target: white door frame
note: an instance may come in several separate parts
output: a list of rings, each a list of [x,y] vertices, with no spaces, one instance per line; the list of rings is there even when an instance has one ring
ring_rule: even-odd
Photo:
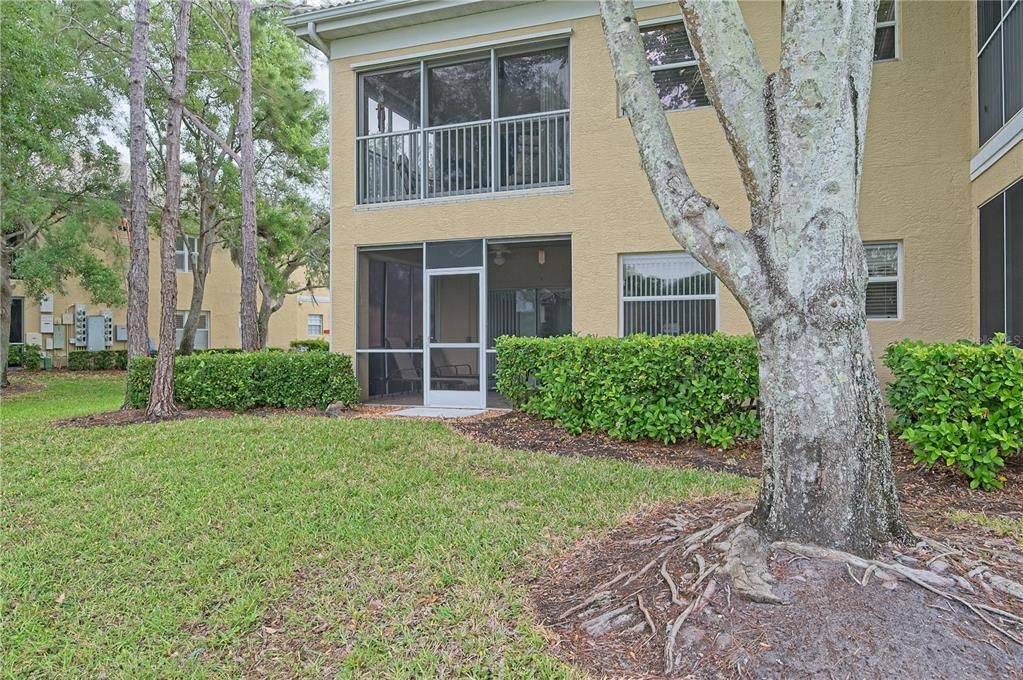
[[[424,340],[423,373],[424,404],[430,407],[485,408],[487,391],[486,380],[486,353],[485,349],[486,335],[486,287],[484,266],[424,270],[423,304]],[[436,277],[471,274],[477,275],[478,291],[478,338],[476,343],[434,343],[431,339],[432,328],[431,305],[432,278]],[[433,390],[431,383],[431,349],[435,346],[439,349],[457,349],[461,348],[477,350],[479,385],[479,391]]]

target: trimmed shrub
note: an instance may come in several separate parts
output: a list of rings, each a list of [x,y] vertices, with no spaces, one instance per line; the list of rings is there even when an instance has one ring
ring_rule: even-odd
[[[240,348],[209,348],[205,349],[192,349],[192,355],[227,354],[238,354],[243,352]]]
[[[41,348],[37,345],[24,345],[21,350],[20,365],[27,370],[40,370],[43,366],[43,362],[41,354]]]
[[[329,351],[329,344],[327,340],[319,339],[304,339],[300,340],[294,340],[289,343],[292,350],[301,352],[308,351]]]
[[[1004,479],[998,473],[1009,456],[1018,455],[1023,448],[1023,350],[1006,343],[1004,334],[999,334],[989,345],[967,342],[926,344],[907,340],[888,346],[883,360],[896,377],[888,389],[888,400],[896,415],[891,428],[913,446],[917,461],[932,465],[939,461],[958,469],[969,478],[971,488],[993,489],[1001,487]]]
[[[9,344],[8,363],[7,361],[8,367],[18,367],[22,366],[23,360],[23,347],[19,344]]]
[[[295,353],[277,352],[254,352],[250,353],[208,353],[175,358],[175,400],[187,408],[225,408],[241,411],[255,407],[322,408],[338,400],[350,406],[358,402],[359,392],[354,376],[351,359],[346,355],[318,352]],[[148,403],[155,358],[139,358],[130,362],[128,378],[128,397],[131,407],[142,408]]]
[[[127,368],[127,350],[104,350],[100,351],[76,351],[68,353],[68,370],[123,370]]]
[[[570,432],[601,431],[620,439],[652,438],[668,443],[692,437],[705,444],[727,449],[739,438],[755,437],[760,433],[756,409],[758,394],[758,369],[755,338],[748,336],[713,335],[653,336],[635,335],[624,338],[581,337],[533,338],[505,337],[497,339],[496,388],[520,409],[533,415],[556,420]]]

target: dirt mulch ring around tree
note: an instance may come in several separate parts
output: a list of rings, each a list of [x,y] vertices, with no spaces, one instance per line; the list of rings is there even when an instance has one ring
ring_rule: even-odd
[[[0,397],[8,397],[40,390],[47,388],[45,384],[21,382],[14,382],[8,386],[0,389]]]
[[[323,410],[311,407],[298,409],[276,408],[258,408],[240,412],[227,409],[182,409],[174,417],[162,419],[161,422],[172,420],[182,420],[194,418],[227,418],[242,415],[264,417],[283,415],[298,415],[318,417],[329,417]],[[74,427],[81,428],[140,424],[150,422],[147,418],[145,409],[127,409],[83,416],[52,422],[55,427]],[[333,417],[346,418],[374,418],[389,417],[396,408],[387,407],[359,405],[342,412]]]
[[[701,564],[691,555],[682,561],[684,537],[750,508],[744,499],[707,498],[647,509],[608,534],[582,544],[550,566],[547,573],[527,584],[535,614],[548,633],[554,653],[600,677],[792,678],[899,677],[918,678],[1023,677],[1023,648],[959,604],[879,569],[861,587],[863,568],[849,571],[843,563],[773,550],[768,566],[778,582],[774,590],[788,605],[755,604],[732,593],[726,578],[709,577],[690,592],[684,590],[698,578]],[[1018,462],[1005,469],[1005,488],[994,493],[971,490],[962,476],[943,466],[930,469],[914,462],[911,449],[893,437],[893,457],[903,506],[915,532],[950,543],[959,554],[942,555],[929,546],[886,548],[880,559],[888,562],[896,557],[922,568],[930,562],[937,578],[965,578],[979,559],[989,560],[997,573],[1017,580],[1023,571],[1023,547],[978,526],[959,531],[947,520],[950,509],[1023,518],[1023,467]],[[576,457],[607,457],[678,468],[703,468],[757,477],[761,469],[759,441],[746,442],[724,452],[685,442],[669,445],[651,441],[623,442],[592,432],[573,437],[554,423],[514,412],[492,418],[451,422],[452,427],[482,442]],[[1023,617],[1023,601],[990,596],[975,575],[964,592],[956,582],[951,593],[997,604]],[[666,673],[665,652],[670,626],[694,599],[702,606],[677,628],[670,673]],[[1009,634],[1023,641],[1023,626],[999,618],[996,625],[1013,627]],[[699,551],[706,565],[721,555],[709,544]],[[697,597],[712,580],[717,590],[704,602]],[[680,591],[676,604],[662,568]]]
[[[650,440],[619,441],[598,433],[570,434],[556,423],[517,412],[507,412],[495,417],[451,421],[450,426],[476,440],[502,447],[539,451],[572,457],[605,457],[677,468],[696,468],[727,472],[757,478],[761,470],[761,453],[759,440],[742,441],[726,451],[707,448],[693,442],[666,444]],[[893,458],[897,481],[904,508],[913,522],[932,523],[945,509],[993,513],[1023,518],[1023,458],[1015,456],[1003,470],[1006,480],[1003,488],[993,493],[969,488],[968,480],[950,468],[940,465],[930,468],[915,462],[911,448],[904,442],[892,436]]]
[[[748,500],[716,497],[691,500],[677,506],[663,504],[641,512],[605,536],[580,544],[527,586],[534,613],[546,632],[552,652],[598,677],[775,678],[1023,678],[1023,647],[1008,636],[1023,640],[1023,625],[981,609],[1004,633],[983,622],[963,605],[897,576],[892,570],[847,567],[843,561],[801,555],[776,546],[769,552],[768,565],[776,581],[773,590],[786,604],[757,604],[740,597],[720,571],[709,570],[721,556],[711,540],[686,557],[687,541],[701,531],[750,509]],[[879,559],[932,573],[941,591],[1023,617],[1023,602],[991,590],[982,577],[967,577],[973,560],[988,559],[997,573],[1018,579],[1023,567],[1020,547],[1009,539],[976,540],[968,536],[970,548],[949,556],[933,546],[886,547]],[[962,549],[957,537],[929,535]]]

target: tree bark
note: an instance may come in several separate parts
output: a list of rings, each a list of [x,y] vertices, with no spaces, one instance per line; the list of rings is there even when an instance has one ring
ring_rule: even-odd
[[[200,228],[197,246],[197,255],[191,264],[192,292],[188,313],[182,331],[182,339],[178,350],[180,355],[190,355],[194,350],[194,340],[201,316],[207,276],[209,272],[216,238],[216,219],[219,203],[216,194],[216,176],[219,172],[218,165],[210,168],[197,156],[199,204],[198,208]]]
[[[785,3],[781,68],[777,74],[765,74],[735,1],[681,0],[682,15],[698,58],[701,74],[737,163],[749,199],[752,229],[742,234],[726,223],[713,203],[693,187],[656,94],[631,1],[601,0],[601,12],[615,76],[653,193],[677,241],[723,281],[747,311],[758,342],[764,463],[759,502],[749,521],[770,538],[803,541],[866,555],[884,541],[905,539],[909,534],[898,505],[880,387],[873,363],[865,316],[866,265],[858,225],[858,198],[869,92],[876,2],[824,3],[790,0]]]
[[[253,136],[251,29],[250,22],[252,8],[250,0],[237,0],[238,16],[240,76],[241,83],[239,109],[240,150],[241,167],[240,172],[242,214],[241,237],[241,299],[240,304],[241,346],[244,351],[255,351],[259,349],[256,294],[257,286],[257,244],[254,143]]]
[[[191,4],[191,0],[180,0],[172,73],[172,82],[169,102],[166,141],[167,154],[165,203],[161,217],[161,313],[158,355],[152,383],[147,413],[149,419],[160,419],[174,415],[177,411],[174,399],[175,321],[177,298],[175,256],[175,242],[178,230],[181,190],[180,143],[182,113],[187,74],[187,59]]]
[[[11,278],[11,258],[9,250],[0,242],[0,388],[9,386],[8,368],[9,348],[13,300],[13,290]]]
[[[148,169],[146,143],[145,81],[147,70],[147,48],[149,28],[149,0],[136,0],[133,36],[129,69],[129,103],[131,196],[129,238],[129,267],[127,279],[127,301],[128,360],[147,356],[149,351],[148,314],[149,290]],[[127,393],[122,408],[128,408]]]

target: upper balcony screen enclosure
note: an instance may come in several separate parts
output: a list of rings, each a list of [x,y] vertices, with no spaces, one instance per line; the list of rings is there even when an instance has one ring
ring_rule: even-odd
[[[435,61],[426,61],[360,76],[360,109],[357,142],[359,204],[370,204],[562,185],[569,184],[569,74],[567,45],[520,46]]]

